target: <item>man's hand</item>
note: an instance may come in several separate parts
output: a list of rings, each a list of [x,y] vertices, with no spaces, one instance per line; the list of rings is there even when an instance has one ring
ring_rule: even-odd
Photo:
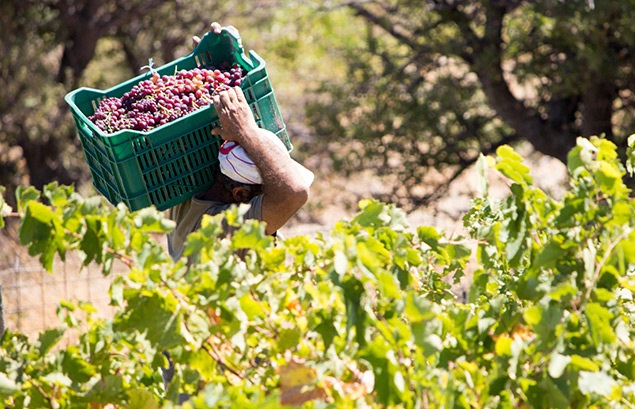
[[[222,27],[218,22],[213,22],[210,26],[210,32],[217,34],[220,34]],[[238,38],[240,43],[240,36],[238,30],[233,26],[227,26],[226,28],[232,32],[232,34]],[[192,37],[193,46],[195,47],[200,43],[201,39],[201,38],[196,35]]]
[[[234,141],[241,145],[253,160],[259,171],[263,182],[262,219],[266,224],[266,234],[272,234],[285,224],[306,202],[308,198],[311,181],[304,178],[298,168],[299,164],[292,160],[288,152],[273,141],[262,134],[263,130],[258,127],[248,104],[240,87],[235,87],[212,97],[222,128],[213,128],[212,133],[220,136],[226,140]]]
[[[253,115],[242,90],[240,87],[233,87],[228,90],[212,96],[212,101],[218,115],[221,127],[212,129],[212,134],[219,135],[225,140],[234,141],[242,145],[246,139],[253,137],[260,131],[254,119]]]

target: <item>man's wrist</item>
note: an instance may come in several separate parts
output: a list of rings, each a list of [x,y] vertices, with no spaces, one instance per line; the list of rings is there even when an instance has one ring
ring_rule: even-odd
[[[249,141],[255,138],[259,138],[259,132],[260,128],[254,123],[253,126],[248,126],[250,127],[243,128],[239,131],[235,137],[237,143],[243,145],[249,144]]]

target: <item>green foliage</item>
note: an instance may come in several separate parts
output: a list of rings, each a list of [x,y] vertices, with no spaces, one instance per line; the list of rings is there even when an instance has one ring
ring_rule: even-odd
[[[369,169],[381,176],[396,176],[398,181],[386,199],[408,208],[433,200],[439,188],[476,161],[481,152],[491,153],[500,145],[526,141],[538,151],[565,162],[567,152],[573,147],[577,136],[604,135],[616,144],[622,157],[627,138],[634,126],[631,65],[633,60],[628,56],[635,46],[632,21],[635,11],[635,3],[629,0],[611,2],[538,0],[505,2],[483,1],[430,1],[395,0],[383,2],[330,2],[346,6],[350,13],[349,31],[341,32],[348,42],[324,38],[325,46],[346,61],[346,75],[333,75],[319,90],[320,98],[307,101],[307,116],[318,137],[334,149],[329,150],[338,169],[349,172]]]
[[[183,259],[173,263],[153,235],[169,231],[173,226],[152,208],[130,214],[124,207],[109,210],[99,198],[82,199],[70,187],[50,185],[43,190],[21,189],[18,196],[22,243],[50,269],[52,257],[77,250],[87,262],[101,264],[105,275],[113,272],[113,259],[127,266],[110,287],[111,303],[118,308],[111,319],[96,319],[92,305],[63,302],[58,309],[62,325],[45,330],[35,340],[7,331],[0,350],[0,395],[6,407],[106,407],[146,408],[300,407],[505,408],[528,407],[571,408],[632,406],[635,401],[633,302],[635,255],[634,205],[622,181],[626,168],[617,160],[616,147],[604,138],[579,139],[569,156],[570,188],[562,200],[555,200],[536,187],[521,157],[506,145],[479,161],[483,179],[489,166],[509,178],[510,194],[500,201],[488,198],[486,180],[480,183],[483,193],[463,219],[472,238],[449,241],[432,226],[409,227],[401,209],[373,200],[362,200],[357,216],[337,223],[328,235],[299,236],[276,242],[266,236],[261,222],[241,219],[245,209],[237,206],[220,215],[204,217],[200,231],[190,234]],[[467,300],[458,300],[452,286],[467,273],[472,277]],[[169,366],[163,352],[169,352],[176,374],[165,390],[159,368]],[[64,346],[60,341],[71,329],[79,333],[78,341]],[[223,221],[239,228],[235,234],[221,239]],[[238,249],[247,250],[243,259],[235,255]],[[182,404],[182,393],[191,398]]]

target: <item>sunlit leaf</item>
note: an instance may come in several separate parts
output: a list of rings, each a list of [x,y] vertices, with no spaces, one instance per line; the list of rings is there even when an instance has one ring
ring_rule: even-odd
[[[583,394],[596,394],[601,396],[608,397],[612,394],[613,390],[617,385],[615,380],[604,372],[594,372],[580,371],[579,374],[578,386]]]
[[[552,354],[549,364],[548,371],[550,376],[555,379],[560,378],[564,372],[567,366],[571,360],[571,357],[564,355],[562,355],[556,352]]]

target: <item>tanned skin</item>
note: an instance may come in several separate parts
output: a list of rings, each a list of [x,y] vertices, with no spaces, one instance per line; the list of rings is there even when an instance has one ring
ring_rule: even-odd
[[[235,87],[212,97],[221,126],[212,130],[212,134],[221,136],[224,140],[236,142],[242,146],[253,160],[261,175],[263,183],[262,219],[266,224],[266,234],[272,234],[284,225],[308,200],[310,187],[297,171],[296,165],[288,154],[280,149],[277,145],[262,134],[254,119],[241,87]],[[233,199],[237,202],[242,201],[242,195],[241,188],[236,188],[232,191]]]

